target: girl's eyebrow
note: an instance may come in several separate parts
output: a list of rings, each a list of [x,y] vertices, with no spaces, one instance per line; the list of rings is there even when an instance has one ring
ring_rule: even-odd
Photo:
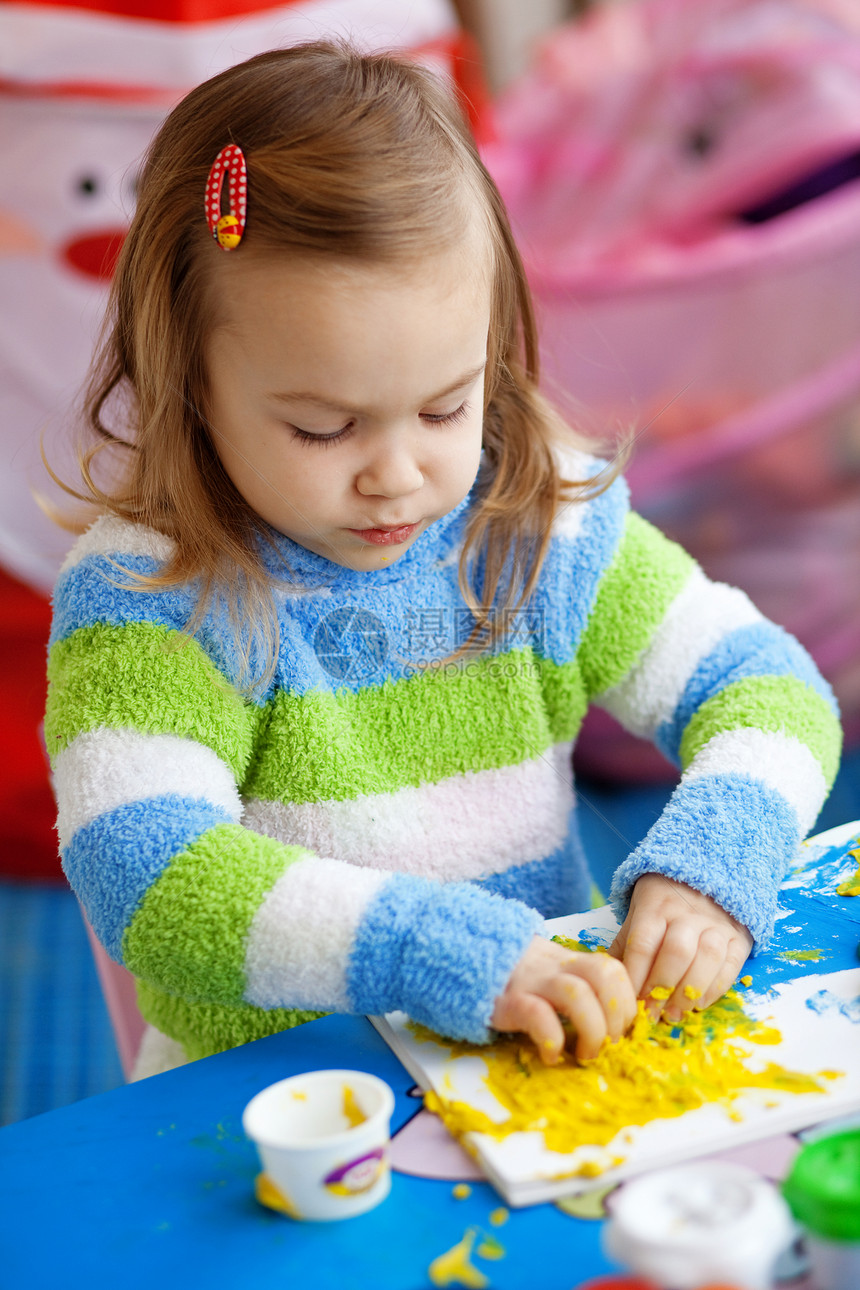
[[[274,401],[292,403],[306,403],[332,411],[359,413],[364,410],[348,403],[330,399],[311,392],[290,391],[286,392],[273,392],[268,397]],[[483,362],[468,370],[443,390],[422,400],[422,406],[442,399],[474,382],[486,369],[486,359]]]

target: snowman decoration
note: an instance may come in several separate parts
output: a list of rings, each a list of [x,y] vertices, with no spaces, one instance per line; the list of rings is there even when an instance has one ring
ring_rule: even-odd
[[[91,4],[0,2],[0,370],[0,564],[15,577],[47,595],[73,538],[48,516],[45,505],[69,512],[75,502],[52,481],[42,458],[63,481],[76,484],[77,401],[86,375],[107,298],[111,276],[133,209],[141,157],[167,111],[195,85],[229,66],[267,49],[329,35],[352,38],[367,49],[405,49],[457,80],[461,54],[460,35],[451,0],[288,0],[268,6],[264,0],[91,0]]]

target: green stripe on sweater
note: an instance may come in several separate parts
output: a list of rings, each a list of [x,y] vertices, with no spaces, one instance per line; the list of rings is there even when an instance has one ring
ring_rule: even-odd
[[[278,693],[260,743],[254,768],[242,788],[247,797],[300,802],[352,799],[360,795],[391,792],[463,773],[512,766],[545,753],[554,744],[574,738],[587,707],[577,664],[562,667],[535,659],[529,650],[519,650],[496,657],[478,659],[450,669],[429,670],[404,680],[366,688],[356,693],[312,691],[300,696]],[[558,714],[551,721],[547,705]]]
[[[264,1010],[247,1004],[234,1006],[193,1002],[166,993],[139,979],[137,985],[138,1006],[144,1018],[158,1030],[181,1043],[189,1060],[195,1060],[303,1024],[326,1014],[295,1009],[276,1009]]]
[[[648,645],[671,604],[686,583],[696,563],[688,554],[636,514],[630,513],[627,517],[624,534],[614,559],[600,585],[593,610],[579,650],[579,659],[588,694],[592,696],[601,694],[623,680]]]
[[[101,728],[131,728],[148,734],[169,733],[189,737],[213,749],[240,778],[250,757],[259,713],[229,685],[195,642],[175,631],[158,625],[135,623],[121,626],[99,625],[81,628],[52,647],[48,666],[49,686],[45,732],[49,753],[55,757],[81,732]]]
[[[286,846],[273,839],[232,824],[221,824],[206,831],[185,851],[177,855],[146,892],[123,936],[123,960],[130,971],[169,992],[194,1000],[232,1004],[242,1003],[246,984],[245,952],[249,927],[264,897],[291,864],[309,854],[302,848]]]
[[[730,685],[699,707],[685,730],[680,747],[681,766],[685,769],[697,753],[711,738],[724,731],[753,727],[795,738],[807,745],[820,764],[828,788],[832,785],[838,769],[841,741],[841,727],[830,706],[824,698],[795,676],[762,676],[746,678]]]

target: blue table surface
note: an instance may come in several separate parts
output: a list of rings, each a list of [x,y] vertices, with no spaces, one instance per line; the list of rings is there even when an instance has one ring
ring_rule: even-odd
[[[364,1017],[332,1016],[159,1076],[0,1129],[0,1286],[44,1289],[107,1282],[129,1289],[188,1285],[214,1290],[265,1286],[389,1290],[428,1290],[430,1262],[461,1239],[470,1225],[494,1236],[505,1248],[505,1256],[491,1263],[472,1256],[494,1290],[518,1290],[536,1283],[544,1290],[569,1290],[584,1280],[613,1270],[601,1251],[601,1222],[570,1216],[551,1203],[513,1211],[502,1228],[490,1226],[490,1214],[502,1203],[488,1183],[474,1183],[467,1199],[455,1199],[452,1183],[394,1173],[390,1198],[369,1214],[337,1223],[298,1223],[261,1207],[252,1194],[259,1161],[241,1126],[242,1109],[256,1092],[286,1075],[322,1068],[369,1070],[389,1082],[395,1094],[394,1135],[420,1110],[411,1078]],[[805,868],[788,879],[779,903],[791,916],[781,918],[769,950],[750,961],[758,982],[857,967],[860,901],[836,895],[835,887],[853,865],[841,844],[808,849]],[[791,950],[819,949],[818,960],[791,961]]]

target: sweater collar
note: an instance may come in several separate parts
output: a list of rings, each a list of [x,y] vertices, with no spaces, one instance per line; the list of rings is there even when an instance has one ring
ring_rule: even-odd
[[[273,529],[267,529],[261,541],[261,555],[266,568],[275,578],[284,579],[303,591],[336,588],[381,586],[423,576],[432,570],[450,562],[462,540],[473,496],[471,492],[456,508],[429,526],[396,562],[371,571],[357,571],[338,564],[302,546]]]

